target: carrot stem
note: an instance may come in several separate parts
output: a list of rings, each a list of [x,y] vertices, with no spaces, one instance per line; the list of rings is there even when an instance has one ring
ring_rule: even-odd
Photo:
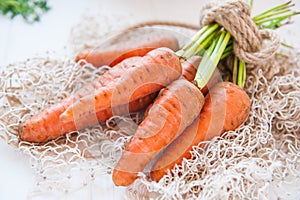
[[[242,88],[244,87],[245,77],[245,72],[244,74],[245,70],[245,63],[243,61],[239,61],[238,64],[238,86],[240,86]]]
[[[257,17],[253,18],[253,20],[258,21],[263,19],[267,17],[271,17],[281,14],[285,13],[290,11],[290,9],[284,9],[280,10],[273,12],[268,13],[262,16]]]
[[[196,33],[195,37],[193,37],[192,41],[187,46],[183,48],[184,53],[183,51],[182,57],[183,57],[186,59],[192,57],[192,56],[197,54],[200,51],[206,47],[209,42],[213,37],[211,37],[212,35],[215,36],[215,34],[219,31],[220,27],[218,24],[212,24],[214,25],[207,26],[203,28],[204,30],[203,32],[202,29],[197,33]],[[200,35],[197,34],[202,33],[202,36],[201,34],[199,38],[198,36]],[[197,38],[196,40],[194,39]]]
[[[281,45],[288,48],[293,49],[294,47],[284,42],[281,42]]]
[[[231,54],[233,53],[233,45],[231,44],[232,45],[227,45],[227,46],[223,53],[221,57],[221,60],[225,58]]]
[[[230,33],[224,30],[223,30],[219,36],[214,40],[207,52],[204,56],[203,59],[198,68],[194,81],[196,84],[200,89],[204,87],[207,83],[214,71],[230,39]]]
[[[209,46],[209,45],[213,39],[217,34],[218,32],[216,31],[212,33],[206,40],[202,42],[203,43],[199,45],[195,52],[195,54],[199,55],[200,52],[204,49],[208,48]]]
[[[260,25],[267,22],[271,22],[275,20],[277,20],[282,21],[292,16],[299,14],[298,12],[293,12],[285,15],[279,16],[268,17],[260,20],[255,21],[257,22],[255,23],[258,25]]]
[[[199,38],[203,33],[204,32],[210,27],[213,25],[209,25],[207,26],[206,26],[202,28],[191,38],[190,42],[185,45],[182,49],[184,51],[188,50],[195,42],[195,41],[199,39]]]
[[[281,4],[270,9],[265,11],[253,18],[254,21],[258,20],[256,19],[264,18],[264,16],[272,12],[287,8],[293,6],[292,4],[291,6],[292,1],[288,1],[288,2]]]
[[[237,84],[237,78],[238,64],[238,59],[235,55],[234,57],[233,71],[233,75],[232,80],[234,84]]]
[[[243,89],[246,81],[247,72],[246,71],[246,66],[245,62],[241,61],[242,65],[243,63],[243,70],[244,68],[243,72],[243,76],[244,74],[242,83],[242,87]]]

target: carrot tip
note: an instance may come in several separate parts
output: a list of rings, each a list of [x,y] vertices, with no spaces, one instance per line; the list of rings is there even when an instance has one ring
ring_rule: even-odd
[[[83,52],[79,54],[78,54],[75,59],[75,62],[79,62],[78,61],[83,59],[86,60],[88,56],[88,54],[91,52]]]

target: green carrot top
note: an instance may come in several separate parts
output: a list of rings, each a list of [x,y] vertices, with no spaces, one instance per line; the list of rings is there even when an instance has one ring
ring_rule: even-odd
[[[200,88],[203,88],[207,83],[218,64],[220,60],[225,58],[233,53],[233,41],[234,39],[229,32],[220,25],[216,23],[214,23],[203,27],[192,37],[191,41],[184,46],[178,53],[184,60],[191,57],[195,55],[201,55],[204,57],[198,67],[197,73],[194,80],[195,84]],[[290,0],[289,2],[276,6],[256,16],[251,19],[256,23],[258,29],[276,29],[280,27],[286,23],[285,20],[295,15],[299,14],[299,12],[292,11],[291,9],[294,5]],[[236,84],[243,88],[246,80],[246,63],[242,61],[235,57],[232,75],[232,81]],[[247,2],[252,6],[253,1]]]

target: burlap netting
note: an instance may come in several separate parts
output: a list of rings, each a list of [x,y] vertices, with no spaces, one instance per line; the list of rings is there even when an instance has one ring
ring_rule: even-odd
[[[158,183],[149,181],[142,173],[140,179],[127,189],[126,195],[128,199],[146,199],[150,198],[165,199],[260,199],[276,197],[295,199],[300,196],[297,192],[291,193],[287,191],[297,191],[300,179],[300,91],[300,70],[299,53],[290,50],[285,56],[279,55],[273,56],[268,62],[254,67],[247,72],[246,90],[251,99],[251,110],[247,121],[235,131],[231,131],[206,143],[204,153],[200,147],[194,147],[192,159],[183,161],[182,165],[174,168],[173,173],[165,176]],[[134,132],[135,125],[125,117],[113,117],[123,124],[121,130],[115,127],[115,120],[109,120],[104,124],[76,132],[44,144],[35,144],[19,141],[17,132],[19,123],[49,105],[57,102],[85,84],[100,76],[107,68],[96,69],[84,62],[82,66],[69,58],[49,52],[47,54],[32,58],[23,62],[15,63],[1,68],[0,77],[0,138],[19,149],[30,157],[30,161],[35,172],[37,185],[34,192],[43,192],[52,191],[59,192],[76,191],[103,174],[111,173],[111,169],[116,163],[124,147]],[[69,49],[75,52],[85,48],[92,48],[97,46],[100,38],[107,37],[107,33],[113,30],[117,31],[130,24],[119,24],[118,28],[101,25],[97,25],[92,18],[85,17],[83,21],[74,28],[70,37]],[[192,29],[161,25],[156,27],[171,30],[186,36],[194,33]],[[142,113],[132,115],[137,122],[143,117]],[[107,24],[114,24],[111,19]],[[101,27],[93,29],[89,27]]]

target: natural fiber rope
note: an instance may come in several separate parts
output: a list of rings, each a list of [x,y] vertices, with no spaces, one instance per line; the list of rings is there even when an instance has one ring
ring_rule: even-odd
[[[222,2],[216,1],[208,3],[203,6],[200,18],[200,26],[207,25],[216,22],[224,27],[234,38],[234,51],[236,56],[241,60],[247,63],[256,65],[264,62],[275,54],[280,45],[280,38],[271,30],[259,30],[257,26],[250,17],[251,13],[251,9],[248,4],[241,0],[232,0],[234,1]],[[123,30],[123,34],[129,31],[143,27],[159,25],[170,26],[176,26],[193,30],[197,30],[201,27],[182,22],[176,22],[155,20],[157,21],[150,21],[138,23]],[[263,48],[263,40],[270,40],[270,42],[266,48]]]
[[[251,18],[251,10],[248,4],[241,0],[233,0],[235,1],[223,2],[211,2],[205,5],[202,10],[202,14],[200,18],[200,25],[202,26],[210,24],[216,22],[224,27],[234,38],[234,51],[237,57],[241,60],[247,63],[253,64],[257,64],[265,62],[269,58],[274,55],[276,51],[279,47],[280,43],[279,37],[271,30],[258,30],[258,28]],[[263,48],[263,39],[267,39],[271,41],[267,48]]]
[[[193,30],[199,30],[200,26],[195,25],[186,23],[184,22],[170,21],[156,20],[152,20],[154,21],[150,21],[142,22],[138,23],[132,26],[130,26],[124,30],[122,31],[125,33],[133,30],[136,29],[149,26],[155,26],[159,25],[168,26],[172,26],[176,27],[185,28]]]

